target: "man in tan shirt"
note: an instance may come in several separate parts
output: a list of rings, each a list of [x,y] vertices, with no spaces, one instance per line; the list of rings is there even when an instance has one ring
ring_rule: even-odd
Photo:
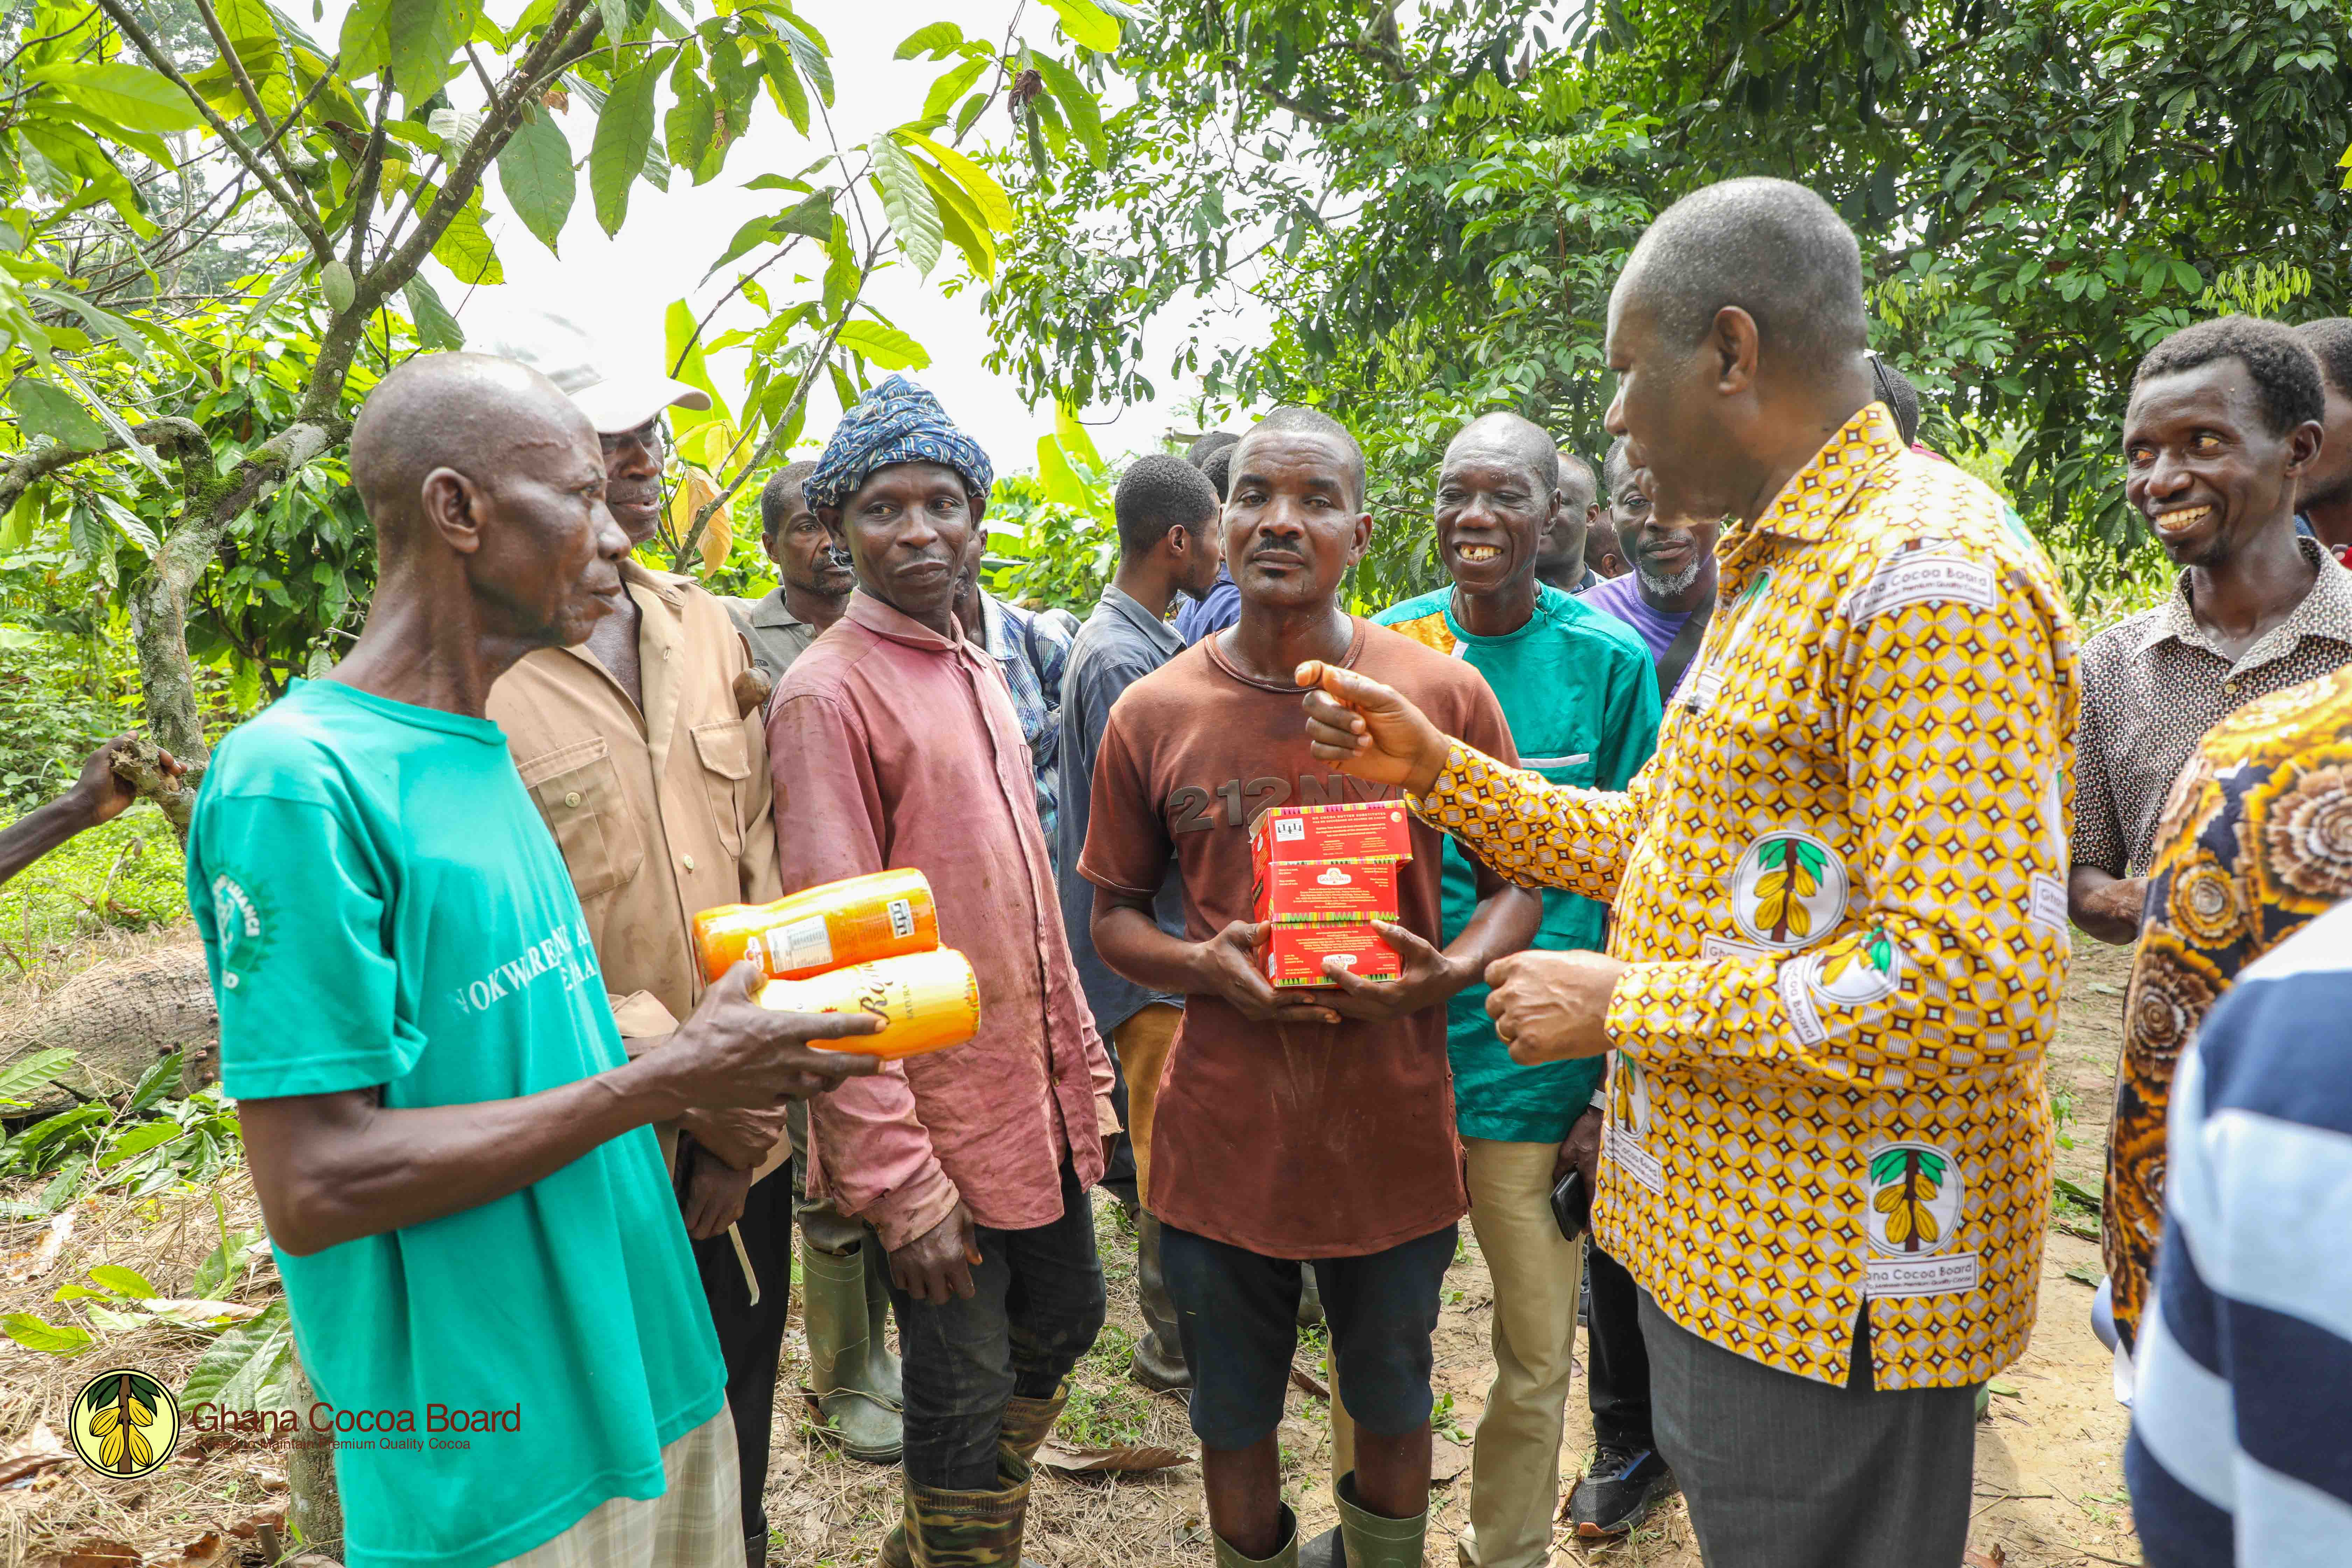
[[[543,649],[525,657],[492,687],[486,711],[505,731],[520,777],[553,833],[575,887],[625,1042],[633,1057],[657,1044],[693,1009],[705,987],[691,942],[691,916],[718,904],[768,901],[782,895],[761,716],[740,711],[734,682],[751,662],[722,604],[689,579],[648,569],[629,559],[620,568],[627,596],[581,647]],[[728,1373],[727,1398],[735,1431],[748,1563],[764,1564],[767,1527],[761,1502],[791,1275],[792,1187],[782,1110],[690,1113],[663,1133],[675,1149],[674,1177]],[[570,395],[598,429],[606,467],[608,506],[635,549],[658,526],[665,408],[709,406],[706,394],[657,374],[607,375],[580,331],[551,317],[499,352],[533,365]]]

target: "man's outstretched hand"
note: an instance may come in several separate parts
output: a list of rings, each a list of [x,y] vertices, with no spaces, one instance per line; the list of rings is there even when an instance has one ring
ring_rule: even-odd
[[[786,1100],[806,1099],[828,1091],[850,1077],[871,1075],[880,1068],[880,1058],[868,1054],[825,1050],[809,1043],[878,1032],[883,1020],[863,1013],[811,1015],[766,1009],[751,997],[751,985],[761,971],[745,961],[733,966],[707,993],[690,1018],[676,1031],[667,1046],[639,1058],[633,1067],[644,1066],[667,1079],[671,1091],[680,1096],[678,1109],[770,1108]]]
[[[1299,664],[1294,680],[1307,689],[1303,700],[1312,754],[1344,773],[1421,795],[1433,787],[1447,761],[1449,741],[1415,705],[1391,688],[1347,669],[1316,659]]]
[[[1627,966],[1620,961],[1589,952],[1528,951],[1508,955],[1487,965],[1485,979],[1491,988],[1486,1006],[1514,1061],[1525,1065],[1601,1056],[1611,1047],[1605,1023],[1614,987]]]

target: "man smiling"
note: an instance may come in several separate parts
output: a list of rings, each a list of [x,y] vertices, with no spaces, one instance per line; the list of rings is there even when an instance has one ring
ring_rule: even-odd
[[[1400,922],[1376,927],[1403,961],[1398,979],[1372,982],[1326,960],[1333,988],[1283,993],[1264,975],[1257,952],[1268,929],[1254,922],[1249,824],[1267,807],[1388,797],[1317,765],[1297,721],[1300,660],[1322,659],[1398,683],[1509,755],[1511,736],[1486,684],[1458,662],[1345,612],[1339,585],[1370,539],[1360,448],[1328,416],[1295,406],[1269,413],[1234,449],[1223,544],[1240,594],[1240,617],[1131,686],[1114,707],[1098,751],[1081,873],[1097,886],[1092,931],[1102,961],[1139,985],[1187,1000],[1153,1113],[1150,1202],[1161,1224],[1161,1261],[1193,1383],[1192,1407],[1218,1564],[1321,1563],[1386,1568],[1421,1564],[1429,1497],[1432,1333],[1465,1199],[1444,1047],[1444,1003],[1534,933],[1538,900],[1483,869],[1457,935],[1441,931],[1441,836],[1415,825],[1412,860],[1398,871]],[[1357,1423],[1355,1471],[1339,1479],[1340,1527],[1302,1550],[1279,1489],[1276,1438],[1296,1340],[1302,1263],[1318,1274],[1345,1406]],[[1185,936],[1170,935],[1153,917],[1156,896],[1171,861],[1182,874]]]
[[[2223,717],[2257,698],[2321,676],[2352,660],[2352,578],[2316,540],[2296,535],[2293,520],[2303,479],[2323,454],[2324,395],[2319,368],[2292,328],[2235,315],[2197,324],[2167,338],[2143,359],[2135,375],[2123,433],[2127,496],[2181,573],[2169,600],[2104,631],[2083,650],[2084,697],[2068,893],[2074,922],[2102,941],[2126,944],[2137,939],[2155,830],[2166,796],[2202,736]]]
[[[1633,628],[1652,652],[1662,702],[1670,704],[1702,641],[1715,607],[1717,571],[1714,552],[1720,526],[1714,521],[1696,521],[1662,517],[1633,475],[1626,456],[1627,442],[1622,437],[1612,444],[1602,468],[1610,494],[1609,516],[1631,570],[1594,586],[1584,596],[1589,605]]]
[[[971,961],[983,1005],[977,1037],[961,1047],[886,1065],[858,1096],[810,1117],[810,1190],[875,1227],[888,1256],[904,1372],[905,1517],[882,1552],[887,1565],[1018,1563],[1034,1458],[1066,1399],[1066,1377],[1101,1328],[1106,1303],[1087,1191],[1100,1177],[1116,1121],[1109,1062],[1089,1017],[1064,931],[1020,721],[997,663],[966,639],[954,614],[959,568],[982,517],[992,471],[985,454],[920,386],[892,375],[846,414],[805,484],[808,499],[850,555],[858,584],[845,616],[788,670],[769,711],[770,757],[789,830],[778,835],[784,885],[794,889],[900,866],[922,869],[937,898],[941,939]]]
[[[1518,1067],[1496,1035],[1483,982],[1460,991],[1447,1003],[1447,1035],[1474,1229],[1494,1281],[1496,1373],[1475,1433],[1470,1509],[1458,1555],[1467,1568],[1538,1568],[1549,1559],[1565,1402],[1570,1388],[1580,1272],[1580,1246],[1563,1236],[1549,1202],[1555,1184],[1574,1168],[1591,1192],[1600,1151],[1599,1060]],[[1453,585],[1393,606],[1376,620],[1472,666],[1487,680],[1509,721],[1520,764],[1559,784],[1622,791],[1654,745],[1660,710],[1648,651],[1632,630],[1538,577],[1556,520],[1572,514],[1580,535],[1592,481],[1589,469],[1573,480],[1542,430],[1518,416],[1499,412],[1467,424],[1445,451],[1435,496],[1436,543]],[[1556,951],[1601,949],[1606,935],[1607,906],[1557,889],[1544,894],[1545,915],[1532,947]],[[1457,936],[1476,907],[1478,868],[1450,837],[1444,852],[1443,936]]]

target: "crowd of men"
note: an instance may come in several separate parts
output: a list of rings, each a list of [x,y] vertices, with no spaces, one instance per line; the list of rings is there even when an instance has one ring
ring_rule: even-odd
[[[2352,1247],[2351,1010],[2352,632],[2352,322],[2205,321],[2147,353],[2120,433],[2128,496],[2180,573],[2171,598],[2080,645],[2056,570],[1995,493],[1916,445],[1917,394],[1867,350],[1858,248],[1831,208],[1797,184],[1739,179],[1678,202],[1642,238],[1610,306],[1611,445],[1599,477],[1554,433],[1503,412],[1465,425],[1432,479],[1440,589],[1361,617],[1345,594],[1371,536],[1361,449],[1328,415],[1299,407],[1129,467],[1116,491],[1117,571],[1082,626],[1002,602],[980,583],[992,464],[927,391],[892,376],[760,498],[777,590],[744,603],[634,561],[658,521],[665,409],[705,395],[659,375],[609,374],[578,334],[409,361],[378,384],[353,430],[351,472],[378,536],[380,587],[351,656],[226,738],[202,782],[188,879],[219,1003],[223,1057],[311,1383],[344,1409],[523,1409],[520,1433],[338,1466],[352,1563],[757,1564],[796,1222],[814,1392],[845,1452],[904,1469],[886,1565],[1017,1563],[1034,1464],[1107,1311],[1088,1189],[1108,1184],[1139,1228],[1138,1382],[1187,1394],[1218,1563],[1421,1564],[1428,1529],[1433,1328],[1465,1215],[1494,1282],[1493,1360],[1455,1556],[1470,1568],[1550,1562],[1576,1321],[1585,1316],[1595,1452],[1568,1501],[1580,1536],[1622,1534],[1672,1486],[1718,1568],[1959,1563],[1969,1531],[1977,1393],[2032,1331],[2054,1139],[2043,1077],[2074,927],[2137,948],[2109,1161],[2106,1248],[2141,1544],[2151,1564],[2334,1563],[2351,1536]],[[921,868],[983,997],[969,1045],[898,1063],[824,1047],[872,1023],[758,1006],[750,964],[707,983],[689,940],[694,912],[898,866]],[[1412,809],[1391,978],[1280,990],[1261,969],[1246,831],[1269,805],[1394,798]],[[1281,1490],[1276,1437],[1302,1321],[1329,1328],[1336,1528],[1306,1541]],[[67,800],[0,835],[0,877],[128,802],[103,753]]]

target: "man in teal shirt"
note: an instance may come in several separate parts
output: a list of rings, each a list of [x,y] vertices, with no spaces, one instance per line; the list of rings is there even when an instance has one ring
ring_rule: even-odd
[[[625,539],[604,505],[604,467],[587,417],[535,371],[482,355],[411,359],[372,393],[352,436],[351,470],[378,538],[379,586],[352,655],[226,739],[204,781],[188,839],[189,889],[219,1007],[224,1085],[239,1100],[248,1155],[318,1407],[299,1414],[308,1436],[333,1434],[351,1568],[479,1568],[520,1559],[658,1568],[739,1568],[743,1560],[733,1444],[714,1333],[651,1123],[694,1107],[765,1107],[875,1069],[875,1058],[809,1049],[805,1040],[869,1031],[869,1021],[767,1012],[748,998],[749,964],[729,973],[661,1048],[626,1059],[569,875],[483,705],[495,678],[533,647],[577,644],[618,599]]]
[[[1601,1086],[1601,1060],[1517,1066],[1494,1031],[1482,984],[1457,994],[1448,1005],[1448,1040],[1475,1232],[1494,1283],[1496,1375],[1474,1438],[1470,1520],[1460,1539],[1460,1560],[1470,1568],[1539,1568],[1547,1563],[1559,1489],[1559,1456],[1571,1366],[1580,1250],[1560,1234],[1549,1200],[1558,1179],[1580,1164],[1589,1194],[1598,1132],[1580,1154],[1571,1134]],[[1538,555],[1559,491],[1559,457],[1545,431],[1516,415],[1492,414],[1466,425],[1446,449],[1435,500],[1436,543],[1453,585],[1395,605],[1375,619],[1476,668],[1491,686],[1510,725],[1521,764],[1557,783],[1620,791],[1651,755],[1662,710],[1646,647],[1627,626],[1538,579]],[[1580,896],[1548,891],[1535,948],[1596,951],[1605,946],[1608,909]],[[1455,842],[1446,840],[1443,921],[1449,940],[1475,906],[1475,873]]]

